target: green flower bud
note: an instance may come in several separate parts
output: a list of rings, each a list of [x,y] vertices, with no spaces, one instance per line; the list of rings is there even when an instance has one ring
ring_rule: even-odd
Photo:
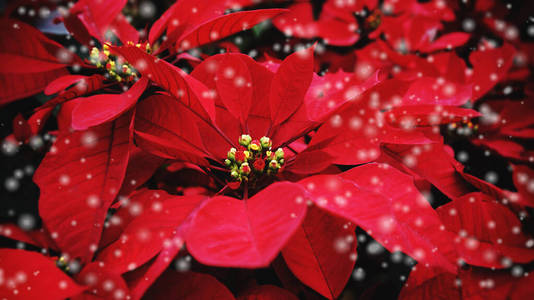
[[[277,160],[285,158],[284,157],[284,152],[282,148],[278,148],[275,153],[275,156]]]
[[[238,172],[234,170],[235,171],[232,171],[230,175],[235,179],[238,179],[239,178],[239,174]]]
[[[245,147],[249,147],[248,146],[252,140],[252,137],[250,135],[244,134],[239,137],[239,144]]]
[[[230,159],[225,159],[225,164],[227,167],[231,166],[232,162]]]
[[[237,151],[237,149],[233,148],[231,148],[229,152],[228,150],[227,157],[228,159],[232,161],[235,161],[235,155]]]
[[[260,140],[261,146],[266,149],[270,149],[272,146],[272,141],[269,137],[263,136]]]

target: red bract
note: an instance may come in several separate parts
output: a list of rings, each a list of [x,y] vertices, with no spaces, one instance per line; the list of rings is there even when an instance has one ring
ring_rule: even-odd
[[[0,58],[3,62],[0,71],[0,78],[3,83],[0,93],[0,105],[6,104],[17,99],[33,95],[43,90],[47,84],[57,77],[67,74],[66,66],[68,66],[75,62],[72,53],[59,44],[49,39],[40,32],[29,25],[17,20],[3,18],[0,23],[0,27],[2,32],[0,36]]]
[[[79,285],[66,275],[63,271],[56,267],[54,261],[38,253],[21,250],[7,249],[0,249],[0,261],[2,265],[2,285],[0,285],[0,294],[11,299],[29,299],[33,298],[50,299],[61,299],[75,296],[83,292],[84,288]]]
[[[336,298],[350,274],[352,267],[327,263],[325,254],[309,250],[329,249],[336,242],[345,243],[343,255],[348,263],[353,262],[356,254],[350,252],[354,238],[341,233],[342,217],[362,227],[392,251],[403,251],[419,260],[453,272],[455,260],[439,254],[453,252],[447,232],[440,232],[441,222],[426,200],[420,196],[409,178],[387,166],[367,165],[336,175],[309,177],[297,183],[283,182],[273,183],[263,169],[254,173],[243,167],[252,154],[259,155],[263,146],[270,152],[270,139],[263,138],[256,142],[242,132],[250,132],[252,136],[272,135],[273,154],[267,154],[269,168],[273,164],[274,150],[279,145],[282,159],[279,180],[287,171],[298,172],[297,163],[301,159],[302,174],[316,173],[330,165],[324,162],[324,149],[333,149],[336,129],[329,135],[321,130],[313,137],[308,150],[291,152],[287,146],[319,125],[346,102],[350,102],[379,80],[351,87],[358,90],[346,97],[344,89],[338,94],[325,90],[335,100],[322,107],[320,96],[305,94],[312,77],[312,53],[309,49],[304,52],[291,55],[283,61],[274,74],[244,55],[228,54],[215,56],[200,64],[191,75],[199,80],[183,77],[185,90],[179,88],[177,83],[164,79],[163,73],[173,68],[158,61],[147,65],[153,79],[179,99],[166,95],[153,96],[139,104],[135,127],[138,144],[146,150],[163,157],[196,162],[215,176],[224,168],[223,160],[228,157],[226,166],[234,161],[242,166],[222,177],[227,184],[219,193],[232,189],[243,194],[243,199],[226,196],[215,196],[205,201],[192,215],[188,227],[180,226],[175,236],[179,241],[185,238],[188,250],[200,262],[211,265],[241,267],[259,267],[268,265],[281,249],[290,269],[305,283],[329,298]],[[316,231],[322,218],[333,220],[332,226],[339,228],[341,235],[325,239],[301,236],[303,232]],[[162,252],[146,272],[148,279],[161,272],[179,249],[180,243]],[[336,217],[317,211],[317,217],[310,215],[303,224],[307,200]],[[221,92],[220,88],[234,85],[243,90],[239,95]],[[238,139],[242,148],[226,153]],[[301,255],[313,258],[309,261],[294,261]],[[330,150],[341,159],[347,152]],[[148,283],[135,286],[140,293]],[[173,115],[183,116],[177,121]],[[215,106],[214,114],[208,112]],[[320,163],[321,167],[309,168]],[[413,223],[415,213],[418,221]],[[315,143],[318,137],[324,139]],[[351,136],[358,133],[347,132]]]
[[[39,210],[48,231],[57,235],[56,242],[60,248],[74,258],[79,258],[84,262],[88,262],[96,250],[104,222],[108,209],[115,198],[122,184],[127,164],[132,135],[131,127],[134,112],[130,112],[115,121],[98,126],[86,131],[67,133],[60,135],[50,151],[39,167],[34,176],[34,180],[40,188]],[[69,199],[69,205],[61,205],[65,199]]]
[[[150,43],[156,42],[161,36],[165,32],[167,36],[159,51],[161,51],[171,48],[171,51],[184,51],[218,40],[242,30],[246,30],[257,24],[281,13],[284,10],[276,9],[245,11],[233,13],[225,15],[225,9],[234,8],[235,1],[187,0],[189,1],[178,1],[167,10],[154,24],[149,33],[149,39]]]
[[[130,41],[136,42],[139,38],[139,34],[136,29],[132,27],[121,12],[127,1],[126,0],[112,1],[97,1],[83,0],[78,2],[70,8],[66,16],[63,17],[63,21],[68,30],[72,33],[75,38],[82,43],[86,45],[90,45],[91,37],[95,38],[101,42],[109,41],[113,35],[117,36],[123,43]]]
[[[532,125],[532,118],[527,118],[534,110],[529,100],[524,101],[498,100],[491,100],[481,105],[480,109],[483,113],[479,123],[479,129],[477,133],[483,135],[483,139],[471,139],[474,144],[486,147],[505,157],[522,162],[531,162],[534,158],[534,152],[525,141],[534,138],[534,130],[531,129]]]
[[[528,248],[527,239],[521,231],[520,222],[515,215],[502,205],[485,195],[474,192],[437,209],[447,230],[459,232],[454,241],[460,253],[462,262],[474,266],[491,267],[492,270],[473,267],[463,268],[456,277],[425,266],[419,266],[411,273],[408,281],[401,293],[401,299],[421,299],[439,294],[454,298],[461,297],[472,299],[490,298],[495,299],[520,299],[533,291],[529,275],[519,280],[517,276],[523,275],[501,271],[491,271],[495,268],[509,268],[513,263],[528,262],[532,260],[534,251]]]
[[[2,225],[0,229],[0,235],[15,239],[42,248],[44,253],[52,252],[59,253],[59,257],[53,255],[47,256],[40,253],[23,250],[0,249],[0,261],[2,261],[3,273],[5,284],[0,285],[0,293],[4,296],[8,296],[12,299],[25,299],[37,297],[50,300],[67,298],[76,299],[85,299],[89,297],[95,297],[107,299],[127,297],[129,293],[125,281],[113,269],[109,270],[104,268],[102,262],[93,262],[85,264],[60,251],[62,250],[54,244],[55,235],[49,236],[47,232],[42,230],[31,232],[16,231],[14,226]]]

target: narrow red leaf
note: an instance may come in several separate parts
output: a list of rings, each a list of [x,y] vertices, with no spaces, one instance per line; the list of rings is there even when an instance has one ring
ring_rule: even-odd
[[[72,128],[76,130],[84,130],[89,128],[117,118],[123,113],[133,107],[136,103],[141,95],[145,90],[148,84],[148,79],[142,78],[129,88],[129,90],[121,94],[101,94],[85,98],[78,103],[72,112]]]
[[[329,299],[336,299],[343,290],[352,273],[356,258],[356,245],[355,226],[341,218],[333,216],[316,207],[309,207],[304,222],[282,250],[282,254],[287,265],[294,275],[307,285]]]
[[[431,144],[418,146],[410,145],[384,145],[382,155],[380,161],[402,166],[408,169],[433,185],[446,195],[452,198],[460,197],[474,190],[472,186],[467,182],[457,170],[459,163],[455,161],[453,157],[447,153],[443,144],[435,143]]]
[[[243,128],[248,118],[250,109],[252,105],[252,94],[253,96],[252,79],[248,67],[241,57],[246,55],[238,54],[226,54],[223,59],[219,62],[218,69],[216,76],[216,83],[218,94],[220,98],[230,113],[235,117],[241,121]]]
[[[87,78],[87,76],[79,75],[66,75],[56,79],[48,84],[43,92],[47,95],[51,95],[60,92],[64,90],[70,86],[83,79]]]
[[[56,78],[68,74],[65,65],[72,62],[72,53],[65,49],[60,45],[50,40],[39,31],[31,26],[20,21],[5,18],[0,21],[0,31],[3,33],[0,36],[0,53],[3,63],[0,69],[0,82],[2,82],[2,89],[0,89],[0,106],[18,99],[33,95],[41,91],[52,81]]]
[[[74,258],[78,258],[86,262],[91,258],[96,248],[108,209],[120,189],[126,169],[132,137],[132,123],[133,111],[114,121],[90,129],[90,130],[71,133],[65,133],[59,137],[41,163],[34,176],[34,180],[40,189],[39,212],[44,224],[62,251]]]
[[[137,71],[161,87],[165,89],[173,96],[181,101],[202,118],[206,120],[215,120],[215,106],[208,90],[198,81],[177,67],[155,57],[134,46],[124,46],[120,47],[113,47],[113,50],[124,57],[127,62],[134,66]]]
[[[2,284],[0,286],[0,296],[12,299],[37,299],[50,300],[65,299],[82,293],[85,288],[75,282],[66,274],[58,268],[53,260],[39,253],[22,250],[6,249],[0,249],[0,263],[2,270]]]
[[[99,74],[95,74],[88,77],[86,77],[76,82],[76,84],[64,91],[54,98],[48,101],[37,109],[40,110],[48,108],[52,108],[57,105],[62,104],[77,97],[78,97],[97,91],[103,87],[104,77]],[[64,76],[59,78],[66,77]]]
[[[302,103],[312,79],[314,65],[313,60],[314,46],[310,48],[294,53],[289,56],[282,62],[275,75],[271,84],[270,95],[269,99],[272,125],[273,126],[279,125],[295,112]]]
[[[178,39],[176,46],[179,51],[183,51],[216,41],[238,32],[249,29],[257,24],[269,19],[285,11],[282,9],[255,9],[257,10],[244,11],[232,13],[214,18],[197,26],[191,28],[184,32]]]
[[[198,127],[199,118],[189,110],[175,98],[165,95],[152,95],[137,105],[138,112],[135,123],[136,134],[147,143],[138,146],[157,155],[163,153],[167,153],[166,158],[180,158],[180,154],[192,155],[201,158],[209,155],[209,153],[203,145],[202,139]],[[157,148],[149,148],[151,144]],[[180,116],[180,118],[175,118],[175,116]]]
[[[110,40],[106,35],[107,31],[112,29],[110,26],[121,12],[127,1],[128,0],[106,1],[102,1],[82,0],[77,2],[74,6],[70,8],[69,13],[76,16],[85,26],[85,27],[92,36],[102,42]]]
[[[51,239],[48,232],[46,232],[43,228],[36,230],[26,231],[17,226],[13,224],[2,224],[0,227],[0,235],[8,238],[12,239],[38,247],[46,249],[58,250],[54,243]]]

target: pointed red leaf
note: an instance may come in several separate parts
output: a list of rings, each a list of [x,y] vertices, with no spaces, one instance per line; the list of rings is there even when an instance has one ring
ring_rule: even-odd
[[[294,162],[286,167],[288,171],[299,174],[312,174],[317,173],[325,169],[331,165],[334,157],[324,151],[318,150],[314,150],[308,151],[304,150],[303,152],[297,154]]]
[[[402,251],[419,261],[431,265],[442,268],[450,272],[455,272],[455,250],[450,241],[452,235],[442,229],[443,225],[436,213],[415,187],[411,178],[387,165],[368,164],[348,170],[340,176],[330,175],[320,175],[307,178],[299,182],[308,190],[313,201],[320,207],[334,214],[347,218],[365,230],[385,247],[391,251]]]
[[[167,9],[159,19],[155,21],[150,30],[149,35],[149,42],[153,45],[165,30],[167,39],[163,42],[161,47],[158,51],[166,50],[166,48],[174,44],[180,35],[186,30],[191,30],[203,23],[212,20],[217,17],[224,15],[225,11],[229,7],[227,1],[197,0],[185,0],[175,2],[172,6]],[[177,22],[174,20],[180,20]]]
[[[51,95],[60,92],[64,90],[68,87],[83,79],[87,79],[87,76],[79,75],[66,75],[56,79],[48,84],[43,92],[47,95]]]
[[[498,268],[509,267],[505,264],[506,258],[518,263],[527,263],[534,260],[534,249],[528,249],[526,245],[529,238],[521,230],[521,222],[508,208],[482,193],[470,193],[440,207],[436,210],[447,230],[459,234],[454,241],[463,260],[468,264],[491,268]]]
[[[297,184],[286,182],[274,183],[247,200],[240,200],[224,196],[218,196],[210,199],[198,212],[192,223],[190,231],[186,241],[188,249],[197,260],[205,264],[217,266],[238,267],[250,268],[267,266],[275,257],[298,227],[304,218],[306,207],[304,197],[304,190]]]
[[[132,136],[131,132],[133,112],[129,112],[115,121],[103,124],[86,131],[70,133],[65,133],[59,137],[41,163],[34,176],[34,180],[40,189],[39,211],[45,226],[52,235],[60,249],[74,258],[78,257],[87,262],[91,258],[99,240],[103,224],[109,207],[120,189],[126,169]]]
[[[116,17],[110,25],[109,30],[120,39],[123,44],[127,44],[129,42],[137,43],[139,40],[139,33],[136,28],[131,25],[126,17],[121,13],[116,16]]]
[[[102,261],[106,264],[107,269],[119,274],[130,271],[146,262],[160,252],[164,245],[164,242],[172,237],[174,231],[202,201],[206,197],[202,196],[186,196],[182,197],[170,195],[163,191],[155,190],[144,190],[133,197],[132,202],[128,202],[128,206],[120,209],[125,209],[136,216],[128,224],[117,241],[113,243],[104,249],[97,255],[97,260]],[[136,203],[136,199],[145,197],[152,199],[152,201],[142,200],[140,201],[151,203],[144,208]]]
[[[0,82],[2,82],[2,89],[0,89],[0,105],[5,104],[17,99],[33,95],[43,90],[47,84],[56,78],[68,73],[65,67],[67,63],[71,63],[73,54],[55,42],[49,39],[36,29],[20,21],[3,18],[0,22],[0,55],[2,58],[2,67],[0,67]]]
[[[199,273],[190,271],[188,272],[179,272],[172,270],[168,270],[161,276],[147,292],[144,297],[148,299],[162,300],[171,298],[172,299],[194,300],[199,299],[210,299],[231,300],[235,299],[231,292],[221,283],[214,277],[208,274]]]
[[[85,288],[75,282],[66,274],[56,266],[53,260],[39,253],[22,250],[6,249],[0,249],[0,264],[2,271],[2,284],[0,284],[0,294],[7,299],[33,299],[54,300],[65,299],[82,293]]]
[[[218,69],[216,75],[216,84],[218,93],[220,98],[230,113],[235,117],[240,120],[243,127],[248,118],[250,109],[252,104],[252,94],[253,96],[252,79],[247,65],[243,60],[242,56],[248,56],[241,54],[226,54],[223,59],[219,62]]]
[[[294,53],[289,56],[282,62],[275,75],[271,84],[270,94],[269,99],[272,125],[275,126],[280,124],[287,119],[290,115],[294,113],[302,103],[312,79],[314,65],[313,60],[314,46],[310,48]]]
[[[24,142],[32,136],[32,131],[31,127],[21,114],[19,114],[21,113],[17,114],[13,120],[13,134],[15,138],[19,141]]]
[[[148,84],[148,79],[142,78],[129,88],[129,90],[121,94],[101,94],[85,98],[72,110],[72,128],[76,130],[84,130],[89,128],[117,118],[124,112],[133,107],[141,95],[145,90]]]
[[[41,248],[57,250],[57,248],[54,243],[51,239],[48,232],[42,228],[37,230],[28,231],[24,230],[13,224],[2,224],[0,227],[0,236],[12,239]]]
[[[115,299],[120,298],[129,299],[130,297],[129,289],[124,280],[119,274],[111,272],[107,269],[105,265],[99,262],[93,262],[86,265],[82,268],[81,272],[75,275],[77,281],[87,286],[87,291],[78,298],[72,300],[101,299]]]
[[[168,158],[183,158],[183,155],[194,156],[198,157],[197,160],[210,155],[203,144],[201,135],[197,126],[200,121],[198,117],[189,110],[180,102],[176,98],[165,95],[152,95],[137,105],[138,112],[135,123],[136,134],[144,141],[139,146],[147,151]],[[181,116],[177,119],[175,116]],[[163,156],[160,154],[167,154]]]
[[[356,258],[356,246],[355,225],[351,224],[343,219],[331,215],[316,207],[309,207],[304,222],[282,250],[282,254],[287,265],[294,275],[307,285],[329,299],[336,299],[343,290],[352,273]]]
[[[244,11],[232,13],[214,18],[197,26],[191,28],[184,32],[178,39],[176,46],[179,51],[183,51],[216,41],[238,32],[249,29],[257,24],[269,19],[283,12],[283,9],[255,9],[257,10]]]
[[[457,170],[459,163],[455,161],[453,157],[447,153],[443,144],[436,143],[421,146],[405,145],[385,145],[383,148],[383,154],[379,161],[390,163],[396,166],[398,165],[403,166],[432,184],[442,192],[451,198],[459,197],[474,190],[470,184],[463,179],[461,174]]]
[[[140,73],[161,87],[167,90],[170,94],[184,103],[200,117],[206,120],[215,120],[215,107],[208,90],[197,80],[175,66],[167,62],[149,54],[134,46],[123,46],[121,47],[112,47],[112,49],[118,53]]]
[[[69,13],[78,17],[85,26],[85,27],[92,36],[102,42],[110,40],[110,39],[106,34],[108,30],[113,30],[109,27],[121,12],[127,1],[128,0],[102,1],[82,0],[77,2],[74,6],[70,8]]]
[[[17,74],[37,73],[41,73],[53,70],[60,69],[65,67],[65,65],[57,61],[51,61],[43,60],[38,58],[26,57],[16,54],[4,53],[0,53],[0,61],[3,61],[2,69],[0,69],[0,74],[12,74],[19,75]]]
[[[99,74],[95,74],[84,78],[76,82],[76,84],[64,91],[59,93],[59,95],[52,99],[48,101],[37,109],[41,110],[47,108],[52,108],[57,105],[62,104],[77,97],[83,96],[83,95],[91,93],[100,89],[103,87],[104,77]],[[66,76],[60,77],[62,78]]]

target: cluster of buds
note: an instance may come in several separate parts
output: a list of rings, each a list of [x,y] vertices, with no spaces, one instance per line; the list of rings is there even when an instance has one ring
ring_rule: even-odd
[[[98,67],[103,69],[107,72],[107,76],[111,79],[113,79],[119,82],[134,82],[137,78],[137,74],[135,69],[128,63],[123,61],[116,56],[110,53],[109,46],[104,43],[102,51],[95,47],[91,48],[90,58],[90,62]]]
[[[67,257],[63,255],[56,260],[56,266],[64,272],[66,273],[70,273],[71,271],[70,263]]]
[[[230,171],[230,174],[233,180],[241,182],[244,181],[248,181],[253,178],[262,174],[275,175],[284,163],[284,152],[282,148],[278,148],[276,151],[272,152],[272,143],[271,139],[265,136],[258,140],[256,139],[253,140],[250,135],[243,134],[239,138],[239,149],[231,148],[227,155],[227,159],[225,159],[225,164]]]
[[[372,12],[365,20],[364,25],[365,29],[370,32],[376,30],[380,25],[382,21],[382,16],[381,11],[377,9]]]
[[[460,135],[469,136],[477,132],[479,128],[479,124],[474,124],[470,121],[462,121],[464,122],[451,123],[448,125],[448,129],[455,132]]]

